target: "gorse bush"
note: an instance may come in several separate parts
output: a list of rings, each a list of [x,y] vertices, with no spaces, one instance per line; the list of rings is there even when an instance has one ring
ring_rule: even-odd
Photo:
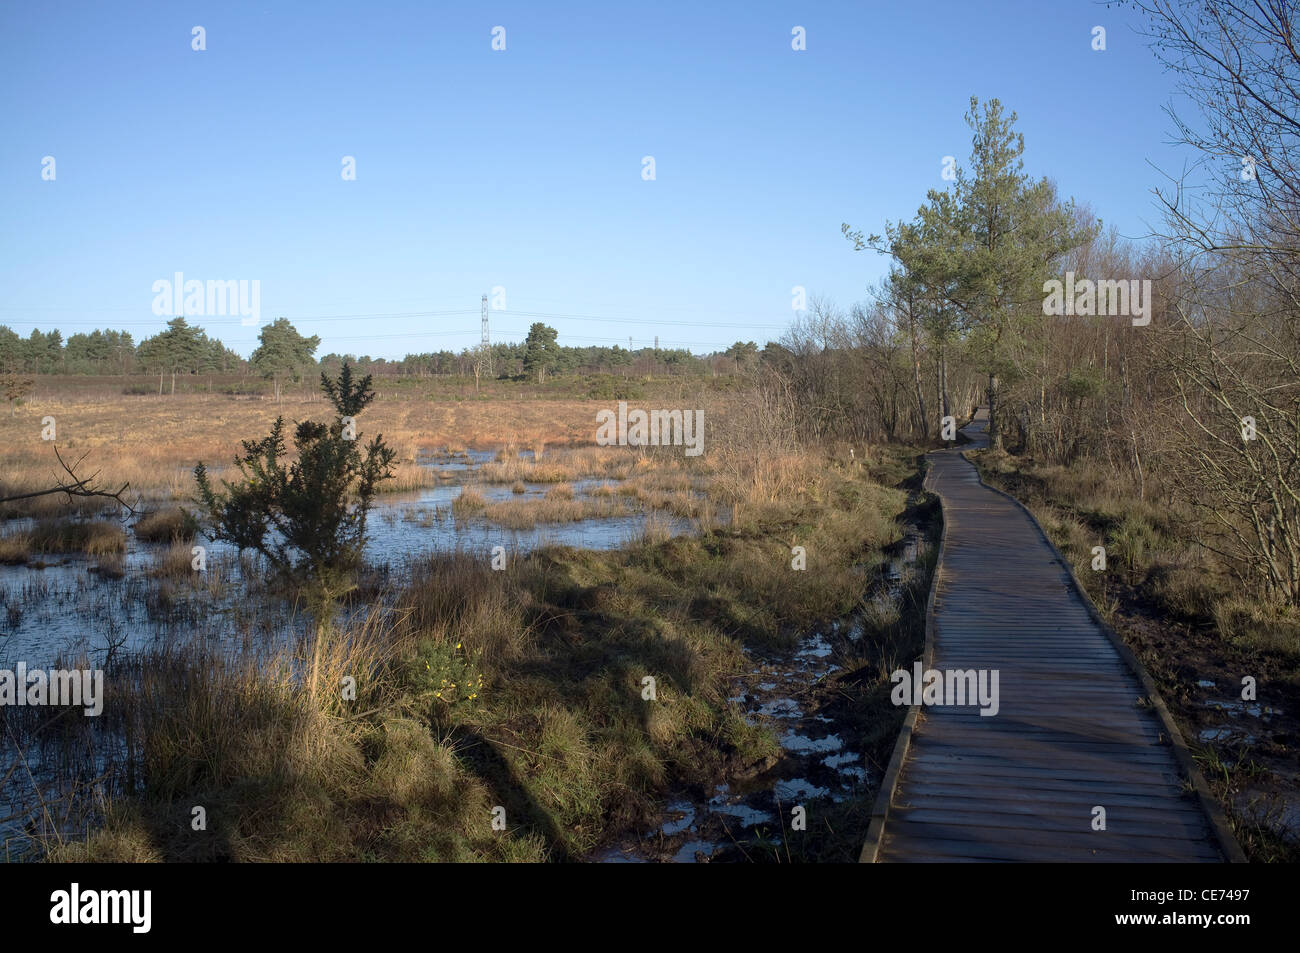
[[[587,398],[595,400],[633,400],[642,398],[644,393],[643,388],[636,382],[610,375],[592,375],[587,378]]]
[[[194,469],[200,500],[211,526],[212,537],[262,554],[277,572],[292,582],[309,585],[315,595],[326,601],[345,589],[362,556],[366,538],[366,520],[378,484],[393,477],[395,452],[378,434],[361,450],[355,429],[355,419],[374,398],[369,375],[355,382],[349,364],[344,362],[337,381],[321,375],[322,388],[338,414],[330,425],[308,420],[298,423],[294,436],[297,460],[288,462],[284,418],[278,417],[269,435],[259,441],[242,441],[243,454],[234,461],[244,479],[234,482],[222,480],[224,491],[214,490],[202,461]]]
[[[450,724],[463,719],[469,713],[483,708],[480,698],[484,687],[484,677],[477,661],[483,650],[472,652],[458,642],[453,644],[433,639],[426,639],[421,641],[414,655],[408,662],[404,682],[411,694],[427,707],[424,714],[431,714],[431,721]]]

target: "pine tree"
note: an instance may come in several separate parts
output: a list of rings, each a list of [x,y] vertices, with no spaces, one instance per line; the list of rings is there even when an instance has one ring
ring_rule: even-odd
[[[525,372],[534,376],[539,384],[543,382],[546,370],[555,364],[559,356],[559,348],[557,344],[557,331],[542,323],[533,323],[524,344],[523,368]]]
[[[303,337],[287,319],[282,317],[263,327],[259,336],[259,346],[250,356],[249,363],[266,377],[274,380],[275,396],[278,403],[281,394],[280,383],[282,377],[297,379],[303,370],[315,364],[314,353],[320,343],[319,336]]]
[[[963,338],[988,378],[989,427],[990,445],[1001,447],[1000,386],[1018,371],[1014,349],[1030,322],[1041,321],[1042,284],[1051,267],[1064,253],[1090,239],[1093,228],[1080,225],[1073,201],[1059,201],[1054,184],[1047,179],[1031,180],[1023,168],[1024,137],[1013,129],[1017,114],[1005,115],[997,98],[981,107],[973,96],[965,118],[973,133],[969,170],[959,167],[951,191],[931,191],[913,222],[887,225],[885,239],[875,235],[865,238],[845,225],[841,229],[857,248],[871,247],[895,257],[917,293],[925,313],[924,326],[940,349],[940,397],[947,410],[942,354],[950,339]]]
[[[971,323],[975,353],[988,376],[989,427],[990,447],[1001,448],[1000,379],[1017,372],[1012,345],[1019,340],[1028,322],[1041,322],[1042,284],[1052,265],[1067,251],[1085,242],[1092,235],[1077,224],[1073,201],[1059,202],[1054,184],[1045,178],[1032,182],[1023,170],[1024,137],[1013,129],[1017,114],[1005,116],[997,98],[986,103],[981,114],[978,100],[972,96],[966,120],[973,131],[970,174],[959,168],[954,188],[960,241],[954,261],[952,298]]]
[[[141,342],[136,355],[146,366],[159,371],[159,392],[161,396],[164,374],[171,372],[171,394],[175,395],[175,381],[177,372],[195,372],[203,354],[205,336],[200,328],[188,324],[182,315],[169,320],[166,330]]]

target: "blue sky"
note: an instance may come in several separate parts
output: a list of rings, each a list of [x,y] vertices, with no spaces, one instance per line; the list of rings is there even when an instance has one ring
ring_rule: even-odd
[[[1168,145],[1170,82],[1125,12],[1085,0],[865,3],[251,3],[52,3],[0,6],[0,321],[16,330],[126,328],[139,339],[163,327],[152,309],[156,279],[260,280],[262,322],[283,315],[323,339],[321,350],[385,356],[470,345],[478,339],[480,295],[501,285],[507,310],[492,315],[494,339],[518,341],[539,318],[559,329],[561,343],[682,346],[699,352],[778,337],[790,321],[793,285],[849,305],[885,272],[883,258],[853,250],[840,234],[841,221],[871,231],[911,214],[940,179],[942,156],[967,156],[970,136],[962,118],[971,95],[998,99],[1018,113],[1030,173],[1048,176],[1128,236],[1143,236],[1159,219],[1151,194],[1159,169],[1177,170],[1186,158]],[[257,332],[229,316],[192,319],[246,356]],[[1095,24],[1107,27],[1105,52],[1090,48]],[[790,49],[795,25],[806,28],[807,51]],[[356,181],[341,178],[343,156],[355,156]],[[642,156],[655,157],[656,180],[642,180]],[[195,24],[206,30],[206,51],[190,48]],[[44,156],[56,158],[55,181],[40,177]],[[505,26],[506,50],[490,48],[497,25]]]

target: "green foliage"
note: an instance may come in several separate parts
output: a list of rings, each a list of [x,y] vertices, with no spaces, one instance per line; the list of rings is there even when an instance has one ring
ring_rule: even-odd
[[[274,380],[278,399],[280,380],[285,377],[297,380],[305,369],[315,366],[314,353],[321,341],[318,336],[305,337],[299,334],[288,319],[282,317],[263,327],[259,335],[259,347],[250,355],[249,363],[265,377]]]
[[[998,386],[1017,376],[1027,330],[1041,322],[1042,284],[1062,255],[1093,238],[1097,224],[1083,220],[1071,200],[1061,202],[1050,179],[1032,180],[1023,169],[1024,137],[1014,129],[1016,113],[1005,114],[997,98],[982,105],[972,96],[966,120],[973,133],[969,169],[958,167],[951,190],[930,192],[912,222],[886,225],[885,236],[865,236],[843,224],[842,232],[858,248],[872,247],[893,257],[902,269],[890,278],[896,299],[908,301],[936,342],[959,337],[978,367],[989,376],[990,437],[994,448],[1000,447],[1001,417]]]
[[[43,333],[35,328],[25,340],[7,327],[0,325],[0,370],[19,371],[30,373],[55,373],[61,369],[64,357],[62,336],[58,330]]]
[[[920,276],[945,283],[946,294],[979,336],[989,364],[997,360],[1004,339],[1014,334],[1018,320],[1041,316],[1042,282],[1055,260],[1090,237],[1090,232],[1076,223],[1073,201],[1059,201],[1050,179],[1031,180],[1023,170],[1024,137],[1013,129],[1017,114],[1004,115],[1000,101],[993,99],[981,108],[974,96],[966,119],[973,132],[970,171],[958,168],[952,194],[931,193],[929,206],[921,211],[920,237],[940,240],[940,246],[922,259],[931,267]]]
[[[134,360],[136,349],[130,332],[96,329],[88,334],[80,333],[69,336],[64,347],[64,368],[71,373],[123,373],[130,368]]]
[[[188,374],[229,369],[239,365],[240,359],[217,340],[208,338],[203,329],[187,324],[185,317],[176,317],[168,322],[167,330],[141,342],[134,356],[147,370],[159,372],[161,389],[161,375],[167,372],[172,373],[172,393],[175,393],[175,377],[177,373]],[[130,341],[124,331],[125,341],[119,338],[113,349],[121,351]],[[108,343],[101,344],[88,340],[85,347],[108,349]]]
[[[341,416],[356,417],[374,399],[374,393],[370,388],[371,375],[367,376],[359,382],[354,380],[351,367],[348,363],[344,363],[341,368],[338,380],[334,382],[322,371],[321,382],[323,391]]]
[[[205,348],[206,337],[200,328],[188,324],[182,315],[170,320],[166,330],[141,342],[137,356],[146,367],[154,370],[175,372],[194,370],[200,362]]]
[[[793,362],[793,356],[788,348],[780,343],[769,341],[758,355],[761,364],[782,372],[788,372]]]
[[[1070,369],[1061,385],[1063,396],[1069,399],[1077,401],[1095,397],[1101,394],[1105,387],[1105,380],[1099,371],[1093,368]]]
[[[479,665],[481,650],[472,654],[460,643],[451,644],[445,641],[422,640],[412,658],[406,661],[405,685],[422,704],[431,706],[435,720],[449,723],[463,720],[469,712],[481,709],[484,678]]]
[[[243,454],[235,460],[243,479],[237,482],[223,481],[223,491],[213,489],[203,462],[194,467],[200,502],[210,523],[213,537],[262,554],[283,577],[294,582],[311,584],[326,597],[347,588],[349,578],[359,564],[366,539],[366,518],[379,483],[392,477],[395,451],[384,444],[380,434],[361,450],[358,435],[350,434],[344,417],[355,418],[374,398],[369,376],[354,382],[349,364],[344,364],[337,382],[321,374],[322,388],[338,413],[331,425],[308,421],[298,423],[293,439],[298,459],[288,462],[283,417],[277,418],[268,437],[255,441],[242,441]]]
[[[738,368],[747,368],[757,364],[759,350],[754,341],[744,342],[738,341],[726,350],[725,354],[736,362]]]
[[[9,372],[24,370],[23,342],[20,336],[6,325],[0,325],[0,370]]]
[[[539,322],[531,325],[528,335],[524,343],[523,366],[525,373],[534,376],[540,384],[543,380],[547,369],[555,365],[561,357],[557,341],[557,333],[555,329]]]
[[[637,382],[610,375],[592,375],[587,380],[588,384],[586,394],[588,398],[596,400],[633,400],[640,399],[643,395],[643,389]]]
[[[106,329],[73,334],[64,341],[57,329],[47,332],[34,331],[26,340],[0,324],[0,371],[35,373],[64,373],[82,375],[127,374],[140,367],[152,373],[171,373],[230,372],[242,366],[243,359],[216,339],[209,338],[202,329],[188,324],[183,316],[168,321],[167,329],[136,344],[130,332]]]

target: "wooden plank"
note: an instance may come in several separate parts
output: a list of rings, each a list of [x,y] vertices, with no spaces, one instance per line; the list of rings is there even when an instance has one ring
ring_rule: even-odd
[[[894,819],[900,822],[940,824],[982,828],[988,830],[1004,828],[1043,831],[1082,832],[1104,834],[1119,833],[1129,836],[1136,836],[1179,839],[1187,837],[1198,841],[1209,837],[1208,826],[1202,817],[1194,815],[1190,818],[1176,815],[1133,817],[1107,811],[1105,831],[1092,831],[1093,809],[1064,806],[1058,810],[1032,812],[1018,811],[959,809],[909,805],[898,805]]]
[[[1072,790],[1063,790],[1052,792],[1017,792],[1017,797],[1001,797],[994,794],[988,798],[942,793],[914,793],[901,788],[895,798],[898,807],[931,807],[955,810],[967,809],[1006,814],[1020,813],[1034,815],[1059,808],[1068,809],[1082,808],[1091,810],[1098,799],[1094,797],[1085,797]],[[1131,820],[1148,818],[1160,822],[1172,815],[1204,825],[1205,819],[1192,799],[1169,803],[1154,803],[1148,798],[1130,795],[1102,797],[1109,815]]]
[[[1095,765],[1125,764],[1161,766],[1168,763],[1168,754],[1156,748],[1128,745],[1109,745],[1110,751],[1101,751],[1076,745],[1065,746],[1052,744],[1035,747],[1019,746],[1012,752],[984,749],[972,750],[970,744],[945,737],[942,741],[928,740],[927,746],[934,756],[949,761],[989,762],[994,765],[1007,760],[1037,766],[1048,766],[1065,762],[1079,768]]]
[[[1036,778],[1020,779],[1015,786],[1008,786],[1003,778],[995,773],[988,775],[956,775],[900,778],[896,790],[908,793],[982,791],[987,796],[1014,798],[1020,797],[1022,793],[1072,792],[1081,797],[1116,797],[1126,795],[1141,799],[1145,803],[1176,803],[1187,798],[1182,788],[1175,790],[1166,785],[1145,785],[1127,779],[1119,780],[1097,778],[1085,788],[1072,779]]]
[[[928,838],[922,841],[908,843],[887,832],[881,851],[881,862],[913,861],[946,862],[1039,862],[1053,860],[1062,862],[1161,863],[1212,862],[1213,858],[1200,854],[1180,855],[1154,854],[1145,850],[1138,850],[1112,843],[1099,844],[1091,847],[1064,843],[1053,846],[1048,853],[1041,847],[1010,842],[986,843]]]
[[[1006,783],[1016,783],[1032,780],[1068,781],[1086,790],[1089,784],[1106,782],[1142,785],[1149,788],[1176,791],[1181,778],[1172,764],[1164,771],[1124,771],[1122,767],[1109,771],[1101,771],[1089,768],[1073,768],[1064,763],[1053,767],[1036,767],[1026,764],[1005,766],[992,762],[952,762],[930,757],[918,740],[916,744],[917,752],[905,768],[902,779],[921,781],[929,779],[944,781],[963,776],[997,778]]]
[[[1049,857],[1055,848],[1073,848],[1084,851],[1111,850],[1155,858],[1218,860],[1217,852],[1207,843],[1198,839],[1122,834],[1110,830],[1100,831],[1083,830],[1076,833],[1022,829],[982,827],[959,824],[921,824],[892,817],[886,842],[902,846],[910,837],[922,842],[945,841],[959,846],[957,850],[965,852],[983,845],[1014,845],[1024,848],[1037,848]]]

